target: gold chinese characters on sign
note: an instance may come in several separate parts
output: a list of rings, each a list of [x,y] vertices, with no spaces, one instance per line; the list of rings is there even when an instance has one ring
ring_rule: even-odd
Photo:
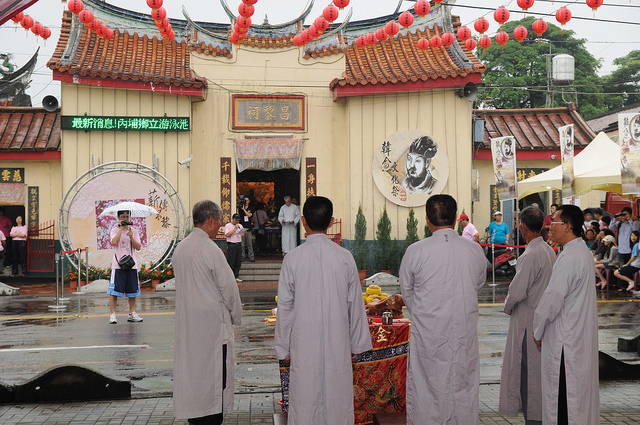
[[[306,196],[307,198],[317,195],[316,184],[317,180],[316,167],[316,157],[307,157],[306,160],[305,174]]]
[[[33,231],[38,228],[39,216],[39,186],[28,186],[28,214],[29,230]]]
[[[275,96],[253,95],[232,95],[232,125],[233,129],[280,129],[305,130],[305,96]]]
[[[232,206],[231,197],[231,157],[221,157],[220,161],[221,171],[221,206],[223,213],[222,225],[231,222],[231,210]]]
[[[24,183],[24,168],[0,168],[0,183]]]

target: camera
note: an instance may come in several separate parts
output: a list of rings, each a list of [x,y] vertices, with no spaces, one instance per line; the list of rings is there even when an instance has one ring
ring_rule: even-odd
[[[244,205],[245,201],[245,196],[243,195],[239,195],[238,200],[239,205]]]
[[[117,225],[119,226],[117,227],[127,226],[131,226],[134,224],[131,222],[125,221],[121,221],[121,223]]]

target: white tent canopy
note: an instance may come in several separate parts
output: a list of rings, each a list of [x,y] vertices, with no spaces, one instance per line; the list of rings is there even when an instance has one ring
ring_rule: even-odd
[[[592,190],[604,190],[618,193],[622,193],[621,188],[620,165],[620,146],[614,142],[604,133],[600,132],[581,152],[574,157],[574,168],[576,196]],[[523,198],[534,193],[543,192],[554,189],[562,190],[562,166],[560,165],[548,171],[522,181],[518,182],[518,199]]]

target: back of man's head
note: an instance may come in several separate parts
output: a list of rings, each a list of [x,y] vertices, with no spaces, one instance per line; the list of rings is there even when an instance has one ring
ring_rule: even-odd
[[[542,211],[538,208],[534,206],[528,206],[521,211],[520,216],[520,221],[532,232],[536,233],[540,233],[544,222],[544,215]]]
[[[558,207],[558,211],[561,211],[559,216],[562,221],[570,225],[573,233],[577,237],[582,237],[583,233],[584,215],[581,209],[574,205],[566,205],[564,204]]]
[[[305,202],[303,208],[303,213],[307,226],[313,231],[317,231],[321,232],[326,230],[330,225],[333,214],[333,204],[328,198],[320,196],[311,196]]]
[[[426,214],[429,221],[432,225],[437,227],[446,226],[450,226],[454,224],[457,210],[457,204],[454,198],[447,194],[440,194],[438,195],[434,195],[429,198],[426,204]]]
[[[217,220],[221,220],[222,216],[222,210],[220,206],[214,202],[209,200],[203,200],[196,203],[193,207],[192,211],[192,215],[194,226],[198,226],[203,224],[212,216]]]

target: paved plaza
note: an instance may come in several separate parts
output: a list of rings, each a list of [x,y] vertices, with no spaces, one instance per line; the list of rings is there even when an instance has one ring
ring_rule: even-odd
[[[48,309],[54,297],[26,287],[19,296],[0,297],[0,381],[9,384],[19,384],[50,368],[63,364],[76,364],[96,370],[108,376],[131,380],[133,399],[105,401],[0,405],[0,424],[109,424],[187,424],[173,418],[171,393],[172,383],[173,328],[175,293],[144,292],[139,299],[138,312],[144,319],[144,323],[126,323],[125,303],[118,305],[119,319],[118,325],[108,325],[107,297],[102,294],[73,295],[66,310],[54,313]],[[273,328],[265,325],[264,320],[275,306],[273,289],[241,291],[244,309],[242,325],[236,329],[236,395],[234,412],[226,415],[225,424],[272,424],[273,414],[280,411],[279,374],[273,346]],[[500,371],[509,318],[501,312],[508,282],[500,282],[495,286],[486,285],[480,296],[479,340],[481,369],[480,404],[480,424],[524,424],[523,418],[504,418],[497,413]],[[640,302],[625,295],[612,292],[599,292],[598,312],[600,350],[629,363],[640,364],[637,353],[617,353],[617,337],[639,334]],[[600,381],[601,424],[640,424],[640,380],[628,381]]]

